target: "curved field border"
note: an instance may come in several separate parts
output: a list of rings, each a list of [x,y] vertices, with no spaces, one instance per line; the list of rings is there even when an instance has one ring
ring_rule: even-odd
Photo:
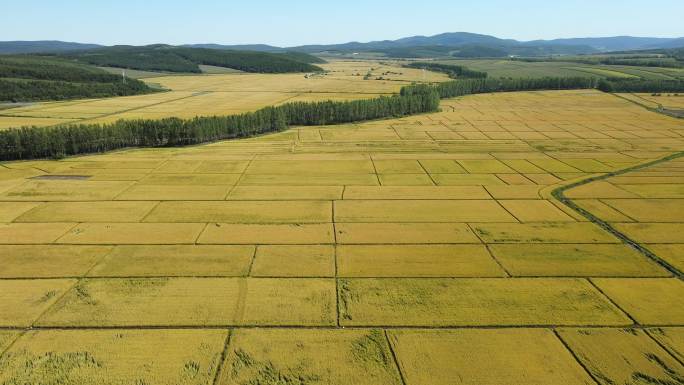
[[[661,104],[660,108],[654,108],[647,105],[636,100],[630,99],[622,96],[616,93],[612,93],[612,95],[642,107],[650,111],[671,117],[680,119],[684,119],[684,110],[675,110],[664,108]],[[643,100],[644,99],[633,93],[632,94],[636,97]]]
[[[684,274],[671,264],[659,257],[649,249],[629,237],[625,234],[616,229],[607,222],[601,219],[578,205],[564,195],[565,192],[574,188],[588,184],[593,182],[605,180],[610,178],[646,168],[662,163],[670,161],[684,156],[684,150],[667,156],[662,158],[633,166],[620,170],[601,175],[597,175],[576,181],[557,187],[550,192],[551,196],[566,206],[587,219],[591,222],[599,226],[619,239],[624,243],[658,264],[667,270],[680,280],[684,280]]]

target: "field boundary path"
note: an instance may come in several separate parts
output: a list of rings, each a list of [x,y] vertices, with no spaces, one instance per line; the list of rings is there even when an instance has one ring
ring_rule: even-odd
[[[608,222],[601,219],[587,210],[574,203],[573,200],[563,195],[567,191],[591,183],[604,180],[631,172],[636,171],[650,167],[676,159],[684,157],[684,150],[667,156],[662,158],[608,173],[597,176],[593,176],[558,187],[551,191],[551,196],[616,237],[643,255],[654,261],[667,270],[680,280],[684,280],[684,274],[671,264],[661,258],[649,249],[612,226]]]

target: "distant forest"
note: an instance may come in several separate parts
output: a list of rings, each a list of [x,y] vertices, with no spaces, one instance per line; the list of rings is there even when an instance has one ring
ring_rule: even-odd
[[[249,51],[220,50],[216,49],[176,47],[164,45],[140,46],[116,46],[57,55],[60,57],[94,65],[149,71],[178,72],[189,73],[201,73],[200,65],[210,65],[234,69],[246,72],[261,73],[281,73],[314,72],[323,71],[320,67],[310,64],[323,62],[319,58],[303,53],[272,53]]]
[[[2,55],[0,59],[0,101],[16,102],[27,101],[61,100],[81,98],[93,98],[145,94],[159,91],[149,87],[141,81],[128,78],[124,82],[121,76],[110,74],[98,68],[52,57],[31,56],[27,55],[7,56]]]

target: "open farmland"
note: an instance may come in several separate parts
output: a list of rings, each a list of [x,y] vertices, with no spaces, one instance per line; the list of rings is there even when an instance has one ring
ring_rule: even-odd
[[[52,383],[273,385],[278,384],[394,385],[512,384],[684,384],[684,258],[684,158],[660,159],[684,151],[684,122],[651,111],[616,96],[593,90],[483,94],[442,101],[442,112],[396,119],[335,126],[299,127],[271,135],[183,148],[134,149],[65,159],[2,163],[0,176],[0,384]],[[40,119],[105,119],[222,113],[293,100],[337,95],[350,98],[393,92],[421,71],[377,66],[372,75],[392,80],[364,80],[369,63],[338,62],[325,65],[330,74],[305,80],[302,75],[228,75],[163,77],[151,79],[175,91],[121,99],[43,104],[11,110],[13,114]],[[554,197],[553,190],[567,185],[563,195],[591,215],[583,216]],[[154,103],[116,108],[118,102],[139,99]],[[571,183],[606,175],[576,187]]]
[[[589,64],[579,63],[570,61],[564,62],[559,59],[551,61],[535,61],[531,62],[505,59],[461,59],[457,60],[440,60],[440,62],[448,64],[462,65],[477,71],[485,71],[492,77],[529,77],[533,78],[563,76],[569,77],[584,76],[619,78],[639,78],[653,80],[675,80],[684,78],[684,69],[678,68],[612,65]]]
[[[308,75],[302,74],[255,74],[241,73],[210,75],[180,75],[152,77],[144,80],[157,87],[162,87],[171,91],[149,95],[114,98],[40,103],[0,111],[0,129],[25,125],[48,126],[69,123],[100,123],[111,122],[121,119],[157,119],[167,117],[192,118],[196,116],[230,115],[256,110],[267,106],[297,101],[308,102],[329,100],[338,101],[365,99],[397,93],[401,87],[416,82],[435,82],[448,80],[447,75],[402,67],[397,63],[349,61],[337,61],[321,65],[327,72],[323,74]]]

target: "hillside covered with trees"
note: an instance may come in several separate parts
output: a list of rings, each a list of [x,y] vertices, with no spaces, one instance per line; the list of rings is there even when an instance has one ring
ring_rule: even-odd
[[[0,56],[0,101],[11,102],[39,101],[48,100],[62,100],[80,98],[92,98],[135,95],[158,92],[142,82],[134,79],[126,78],[124,82],[121,76],[110,74],[105,71],[95,67],[71,62],[60,58],[23,55],[15,56]]]
[[[165,45],[139,46],[118,46],[108,47],[59,55],[59,57],[93,65],[149,71],[181,72],[186,73],[201,73],[200,65],[209,65],[234,69],[247,72],[262,73],[281,73],[312,72],[323,71],[320,67],[310,64],[320,62],[320,59],[310,55],[301,53],[273,53],[250,51],[242,51],[201,48],[177,47]]]

